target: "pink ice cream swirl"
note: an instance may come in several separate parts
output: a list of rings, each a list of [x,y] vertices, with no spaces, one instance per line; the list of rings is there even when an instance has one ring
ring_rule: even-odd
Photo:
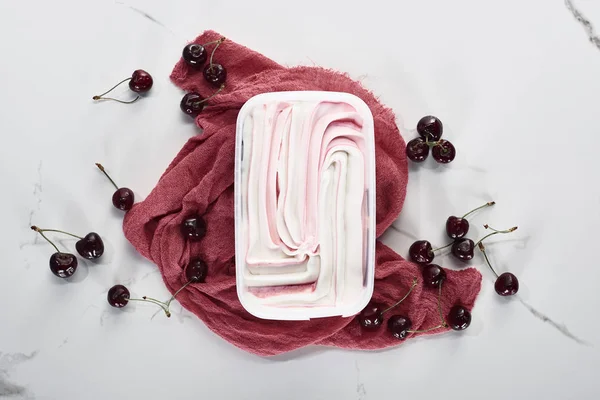
[[[244,280],[252,294],[263,304],[277,306],[330,306],[356,299],[363,288],[365,232],[365,137],[363,133],[363,119],[352,105],[344,102],[329,102],[299,101],[295,102],[272,102],[255,106],[248,113],[243,124],[242,177],[243,228],[246,246]]]

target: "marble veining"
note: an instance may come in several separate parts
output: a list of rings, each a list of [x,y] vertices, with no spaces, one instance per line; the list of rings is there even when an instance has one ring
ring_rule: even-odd
[[[38,353],[37,349],[29,354],[19,353],[4,353],[0,352],[0,397],[16,398],[18,396],[22,399],[34,399],[33,395],[30,394],[25,386],[16,384],[10,381],[10,371],[17,365],[21,363],[33,359]]]
[[[598,37],[596,33],[593,25],[574,5],[572,0],[565,0],[565,4],[568,10],[572,13],[575,18],[584,28],[588,36],[590,42],[594,44],[600,50],[600,37]]]
[[[356,373],[357,375],[357,384],[356,386],[357,400],[365,400],[367,394],[364,383],[361,381],[359,364],[357,360],[355,362]]]
[[[581,339],[572,333],[564,323],[558,323],[523,300],[519,298],[519,300],[528,310],[532,315],[539,319],[543,322],[547,322],[551,326],[558,330],[563,335],[581,345],[589,346],[593,346],[593,344]]]

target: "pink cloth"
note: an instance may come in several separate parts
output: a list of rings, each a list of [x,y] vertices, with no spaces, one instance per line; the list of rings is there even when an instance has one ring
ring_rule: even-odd
[[[215,53],[214,60],[228,68],[226,87],[195,120],[204,132],[190,139],[169,166],[150,195],[127,213],[124,220],[124,234],[141,254],[157,264],[167,287],[172,293],[181,287],[185,279],[182,270],[192,256],[200,256],[209,264],[208,276],[205,283],[192,284],[178,295],[179,303],[196,315],[214,332],[241,349],[260,355],[274,355],[312,344],[327,345],[353,349],[378,349],[400,344],[384,328],[374,333],[361,330],[355,318],[334,317],[307,321],[274,321],[255,318],[243,309],[237,297],[235,283],[233,194],[235,125],[238,112],[246,100],[259,93],[274,91],[309,90],[339,91],[352,93],[363,99],[371,109],[375,120],[377,236],[381,235],[399,215],[405,198],[408,173],[404,142],[395,123],[395,115],[358,83],[341,73],[316,67],[285,68],[260,54],[227,39]],[[390,305],[405,294],[414,277],[422,278],[418,266],[406,260],[379,242],[376,249],[376,279],[373,300]],[[447,270],[448,278],[443,287],[442,307],[445,315],[452,305],[459,303],[471,310],[480,288],[481,276],[474,268],[459,271]],[[414,329],[425,329],[439,324],[436,291],[426,289],[419,283],[410,296],[390,314],[402,313],[412,320]],[[185,91],[195,91],[207,97],[215,90],[204,81],[201,72],[191,71],[181,59],[172,71],[171,80]],[[189,243],[180,235],[179,224],[186,216],[195,213],[202,214],[207,223],[207,234],[199,243]],[[204,43],[217,39],[222,35],[207,30],[193,42]]]

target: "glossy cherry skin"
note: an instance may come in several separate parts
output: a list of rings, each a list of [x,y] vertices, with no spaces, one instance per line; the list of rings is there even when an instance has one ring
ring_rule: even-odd
[[[425,116],[418,121],[417,127],[417,131],[421,137],[425,140],[426,139],[431,142],[432,141],[437,141],[441,138],[443,131],[443,125],[441,121],[437,117],[433,116]]]
[[[133,92],[141,93],[148,92],[151,88],[153,84],[153,80],[150,74],[146,71],[139,69],[141,70],[135,70],[132,75],[131,79],[129,82],[129,87]]]
[[[127,211],[131,209],[134,203],[134,194],[132,190],[128,188],[124,187],[116,190],[112,197],[112,202],[115,207],[120,210]]]
[[[206,103],[204,98],[199,94],[194,92],[191,92],[184,95],[180,103],[180,109],[187,115],[194,117],[198,116],[204,108]]]
[[[104,245],[100,235],[94,232],[89,233],[83,238],[77,241],[75,246],[77,251],[83,258],[90,259],[96,259],[102,256],[104,249]]]
[[[110,288],[107,295],[107,300],[110,305],[116,308],[120,308],[125,307],[128,303],[130,297],[130,293],[128,289],[123,285],[118,284]]]
[[[364,329],[371,330],[375,330],[380,328],[383,322],[383,316],[382,312],[383,308],[381,304],[371,302],[358,314],[358,320],[360,324]]]
[[[442,282],[446,279],[446,273],[443,268],[436,264],[430,264],[424,266],[422,270],[423,284],[427,287],[433,289],[437,289]]]
[[[517,293],[519,289],[519,283],[517,278],[513,273],[505,272],[498,277],[495,283],[495,291],[501,296],[511,296]]]
[[[454,305],[447,316],[446,321],[449,325],[451,329],[458,331],[466,329],[470,325],[471,321],[471,313],[467,309],[460,305]]]
[[[459,239],[464,237],[468,233],[470,225],[468,221],[464,218],[453,216],[449,216],[446,222],[446,232],[448,236],[452,239]]]
[[[182,52],[182,57],[186,63],[186,64],[195,69],[201,69],[207,59],[207,54],[206,50],[204,46],[199,44],[189,44],[185,46]]]
[[[432,156],[438,163],[442,163],[444,164],[449,163],[454,160],[455,156],[456,156],[456,152],[455,148],[451,142],[441,139],[437,144],[433,146],[432,151]]]
[[[50,257],[49,264],[50,269],[55,276],[62,278],[67,278],[73,275],[76,270],[78,265],[78,261],[75,255],[68,253],[56,252]]]
[[[183,236],[189,240],[194,242],[199,241],[205,236],[206,232],[206,223],[202,217],[197,215],[193,215],[195,216],[190,216],[183,220],[180,226],[180,229]]]
[[[208,266],[202,259],[198,258],[192,258],[188,264],[185,269],[185,275],[188,281],[197,283],[204,282],[207,275],[208,270]]]
[[[389,318],[387,325],[387,330],[397,339],[401,340],[405,339],[410,330],[412,326],[411,320],[407,317],[400,315],[394,315]]]
[[[434,252],[433,254],[431,243],[425,240],[420,240],[415,242],[410,246],[409,251],[409,255],[412,261],[419,264],[429,264],[434,258]]]
[[[203,73],[205,80],[213,86],[218,88],[224,83],[226,79],[227,73],[226,69],[220,64],[215,63],[211,64],[207,64],[204,68]]]
[[[425,143],[425,142],[421,137],[410,140],[407,144],[406,149],[406,154],[408,158],[414,162],[422,162],[428,157],[429,153],[429,145]]]
[[[474,242],[470,239],[466,238],[462,238],[455,241],[451,248],[451,253],[457,258],[462,261],[468,261],[472,259],[474,255],[474,250],[475,246]]]

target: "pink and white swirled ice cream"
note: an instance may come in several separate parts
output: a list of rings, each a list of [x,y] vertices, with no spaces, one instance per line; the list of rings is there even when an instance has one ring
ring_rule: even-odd
[[[242,303],[267,308],[324,308],[333,309],[363,302],[368,285],[369,243],[373,215],[369,215],[369,191],[373,189],[372,115],[359,99],[347,94],[340,96],[353,101],[341,100],[327,93],[321,97],[314,92],[299,92],[297,101],[289,92],[280,98],[274,94],[265,95],[263,101],[253,101],[242,109],[238,123],[238,133],[241,137],[236,184],[237,207],[236,240],[238,284],[243,286]]]

